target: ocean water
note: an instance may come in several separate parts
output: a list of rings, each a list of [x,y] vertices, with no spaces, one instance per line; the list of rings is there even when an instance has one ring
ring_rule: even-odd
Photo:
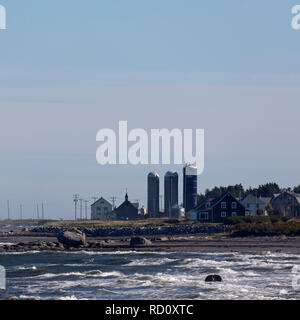
[[[300,287],[295,286],[297,278],[300,274],[300,254],[276,253],[267,252],[259,254],[235,253],[165,252],[156,253],[130,252],[96,253],[85,252],[59,253],[39,253],[39,252],[0,254],[0,265],[5,266],[7,275],[6,291],[0,291],[0,299],[102,299],[126,299],[133,300],[138,299],[157,300],[172,299],[180,300],[189,299],[300,299]],[[210,274],[219,274],[224,280],[220,283],[205,283],[205,277]]]

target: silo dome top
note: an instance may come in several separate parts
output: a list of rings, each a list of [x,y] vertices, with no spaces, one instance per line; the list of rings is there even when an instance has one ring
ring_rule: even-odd
[[[159,174],[156,172],[152,172],[148,174],[148,177],[151,178],[159,178]]]
[[[166,172],[165,176],[168,177],[177,177],[178,175],[178,173],[173,171],[170,171]]]

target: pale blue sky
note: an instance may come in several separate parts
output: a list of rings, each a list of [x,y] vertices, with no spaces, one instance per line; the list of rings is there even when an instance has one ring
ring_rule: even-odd
[[[23,203],[25,217],[31,217],[37,203],[45,202],[47,216],[69,218],[73,215],[72,193],[78,193],[87,198],[96,195],[117,196],[120,204],[127,186],[131,198],[146,203],[146,173],[154,168],[162,175],[169,169],[182,170],[177,167],[100,167],[95,161],[96,144],[95,137],[98,130],[105,127],[116,128],[119,120],[129,120],[129,128],[204,128],[206,132],[206,161],[204,174],[199,177],[199,192],[215,185],[226,185],[243,182],[246,186],[275,181],[284,186],[300,184],[299,147],[300,37],[300,32],[291,28],[291,8],[297,2],[285,0],[244,1],[232,0],[221,1],[177,0],[139,0],[37,1],[1,0],[7,11],[7,31],[0,30],[0,168],[1,172],[0,191],[0,219],[6,216],[6,200],[10,198],[13,216],[17,216],[19,203]]]

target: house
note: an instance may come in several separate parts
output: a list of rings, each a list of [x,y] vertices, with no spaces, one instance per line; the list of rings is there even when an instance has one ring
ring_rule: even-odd
[[[300,194],[295,193],[290,191],[285,191],[278,195],[274,195],[273,199],[271,201],[271,205],[273,209],[273,214],[275,214],[284,216],[293,217],[300,216]]]
[[[267,206],[270,202],[271,198],[259,198],[251,194],[248,194],[244,199],[240,201],[242,205],[246,208],[246,215],[255,216],[267,216],[267,209],[266,211]]]
[[[112,208],[112,204],[102,197],[101,198],[94,202],[91,206],[91,220],[111,220]]]
[[[237,199],[233,197],[231,193],[227,192],[220,196],[215,199],[211,200],[203,200],[200,204],[190,211],[190,220],[205,222],[210,223],[214,222],[215,223],[219,223],[224,222],[225,219],[229,217],[240,216],[245,216],[246,211],[244,206]]]
[[[125,201],[117,208],[114,211],[116,220],[136,220],[139,218],[138,211],[138,206],[135,204],[131,203],[128,199],[128,194],[126,193],[125,197]]]

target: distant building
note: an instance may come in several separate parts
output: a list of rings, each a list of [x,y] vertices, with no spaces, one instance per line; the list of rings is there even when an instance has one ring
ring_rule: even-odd
[[[185,209],[181,206],[180,206],[176,205],[178,206],[173,206],[171,210],[171,218],[185,218]]]
[[[114,210],[116,218],[116,220],[136,220],[139,218],[138,211],[138,207],[130,202],[128,199],[128,195],[126,192],[125,200],[119,207]]]
[[[139,202],[132,202],[132,205],[138,209],[139,209]]]
[[[147,195],[147,200],[148,214],[149,218],[154,218],[159,217],[159,176],[156,172],[152,172],[148,174],[148,178],[147,182],[148,186]]]
[[[225,219],[229,217],[241,216],[245,216],[246,210],[244,206],[235,198],[233,197],[231,193],[227,192],[217,198],[211,201],[207,200],[202,201],[199,205],[190,211],[190,220],[211,223],[219,223],[224,222]]]
[[[102,197],[99,199],[91,205],[91,219],[94,220],[111,220],[112,206],[112,204]]]
[[[285,191],[278,195],[274,195],[273,199],[271,201],[271,205],[274,211],[273,214],[274,214],[291,217],[295,217],[300,216],[300,194],[288,191]]]
[[[177,172],[170,172],[170,171],[165,174],[164,181],[164,196],[165,204],[164,208],[165,214],[166,216],[171,217],[171,213],[172,207],[177,206],[178,206],[178,176]]]
[[[185,208],[185,212],[188,212],[195,207],[196,207],[197,203],[197,168],[194,166],[190,165],[186,165],[183,169],[183,207]]]
[[[144,207],[143,205],[142,207],[139,211],[139,218],[141,219],[145,219],[146,215],[147,215],[147,211]]]
[[[249,213],[246,215],[255,216],[268,216],[266,208],[271,199],[272,198],[259,198],[251,194],[248,194],[244,199],[240,201],[244,206],[246,209],[246,213]]]

